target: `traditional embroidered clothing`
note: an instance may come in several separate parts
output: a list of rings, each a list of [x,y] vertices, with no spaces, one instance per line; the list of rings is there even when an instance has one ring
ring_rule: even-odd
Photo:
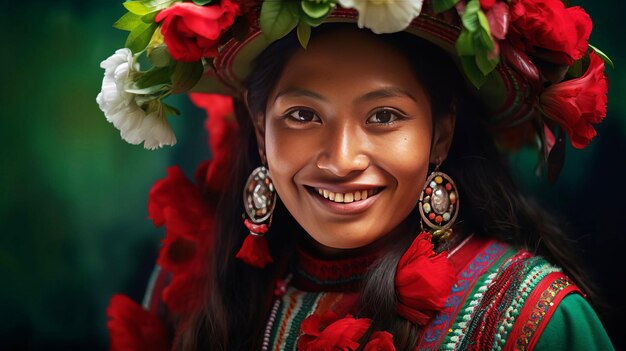
[[[446,307],[421,329],[417,350],[609,350],[614,349],[602,325],[579,289],[560,269],[541,257],[494,240],[472,238],[449,258],[456,275],[455,282],[446,299]],[[283,291],[277,290],[277,297],[269,314],[264,341],[264,350],[296,350],[299,339],[303,334],[302,323],[312,315],[322,316],[330,311],[340,317],[356,313],[353,309],[358,298],[357,290],[370,265],[376,261],[377,253],[346,259],[327,260],[317,258],[303,250],[298,250],[298,262],[290,280]],[[143,306],[162,315],[164,306],[156,298],[167,283],[166,275],[158,274]]]

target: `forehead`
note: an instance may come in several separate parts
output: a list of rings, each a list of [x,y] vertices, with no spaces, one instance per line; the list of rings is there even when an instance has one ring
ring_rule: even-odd
[[[313,89],[316,85],[340,84],[351,91],[367,85],[381,85],[394,86],[405,90],[422,91],[422,87],[417,78],[409,61],[399,49],[385,42],[370,32],[363,30],[343,28],[330,31],[313,38],[306,49],[300,48],[288,61],[277,84],[277,88],[283,86],[306,86]]]

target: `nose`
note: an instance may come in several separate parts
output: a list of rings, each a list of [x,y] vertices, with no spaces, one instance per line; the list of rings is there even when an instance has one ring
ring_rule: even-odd
[[[370,158],[367,152],[368,141],[366,135],[356,126],[350,124],[346,124],[338,128],[329,128],[326,140],[318,157],[317,168],[328,171],[339,177],[345,177],[349,175],[353,172],[358,172],[363,171],[369,167],[370,163]]]

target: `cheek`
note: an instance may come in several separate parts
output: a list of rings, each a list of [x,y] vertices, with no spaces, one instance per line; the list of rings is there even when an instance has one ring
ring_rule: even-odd
[[[394,204],[394,210],[400,216],[409,214],[416,204],[427,176],[430,155],[431,137],[428,132],[429,128],[415,126],[415,128],[407,128],[384,141],[384,147],[379,147],[377,151],[378,155],[376,158],[380,167],[393,178],[395,188],[392,193]]]
[[[315,145],[306,139],[299,138],[296,133],[286,131],[267,122],[266,128],[265,141],[266,155],[269,168],[271,172],[272,179],[279,195],[284,202],[289,202],[289,198],[295,195],[296,188],[293,179],[296,173],[306,165],[311,157],[310,152],[315,149]]]

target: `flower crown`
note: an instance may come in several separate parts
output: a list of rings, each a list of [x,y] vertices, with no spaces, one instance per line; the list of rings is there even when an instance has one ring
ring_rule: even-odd
[[[567,7],[558,0],[266,0],[133,0],[122,3],[128,11],[113,26],[129,32],[125,46],[100,64],[105,71],[101,92],[96,99],[108,121],[121,131],[122,138],[132,144],[144,143],[145,148],[152,149],[177,143],[165,115],[178,115],[180,111],[162,101],[169,95],[191,92],[206,92],[240,96],[243,82],[249,72],[254,58],[273,42],[295,31],[302,46],[306,48],[313,28],[327,22],[353,22],[378,34],[406,31],[436,44],[455,56],[469,83],[490,109],[489,123],[500,146],[507,149],[515,149],[528,144],[536,145],[544,158],[560,168],[566,133],[575,148],[585,148],[596,134],[594,126],[606,116],[607,85],[603,62],[613,65],[608,57],[588,43],[593,22],[581,7]],[[141,71],[138,61],[144,54],[152,67]]]

